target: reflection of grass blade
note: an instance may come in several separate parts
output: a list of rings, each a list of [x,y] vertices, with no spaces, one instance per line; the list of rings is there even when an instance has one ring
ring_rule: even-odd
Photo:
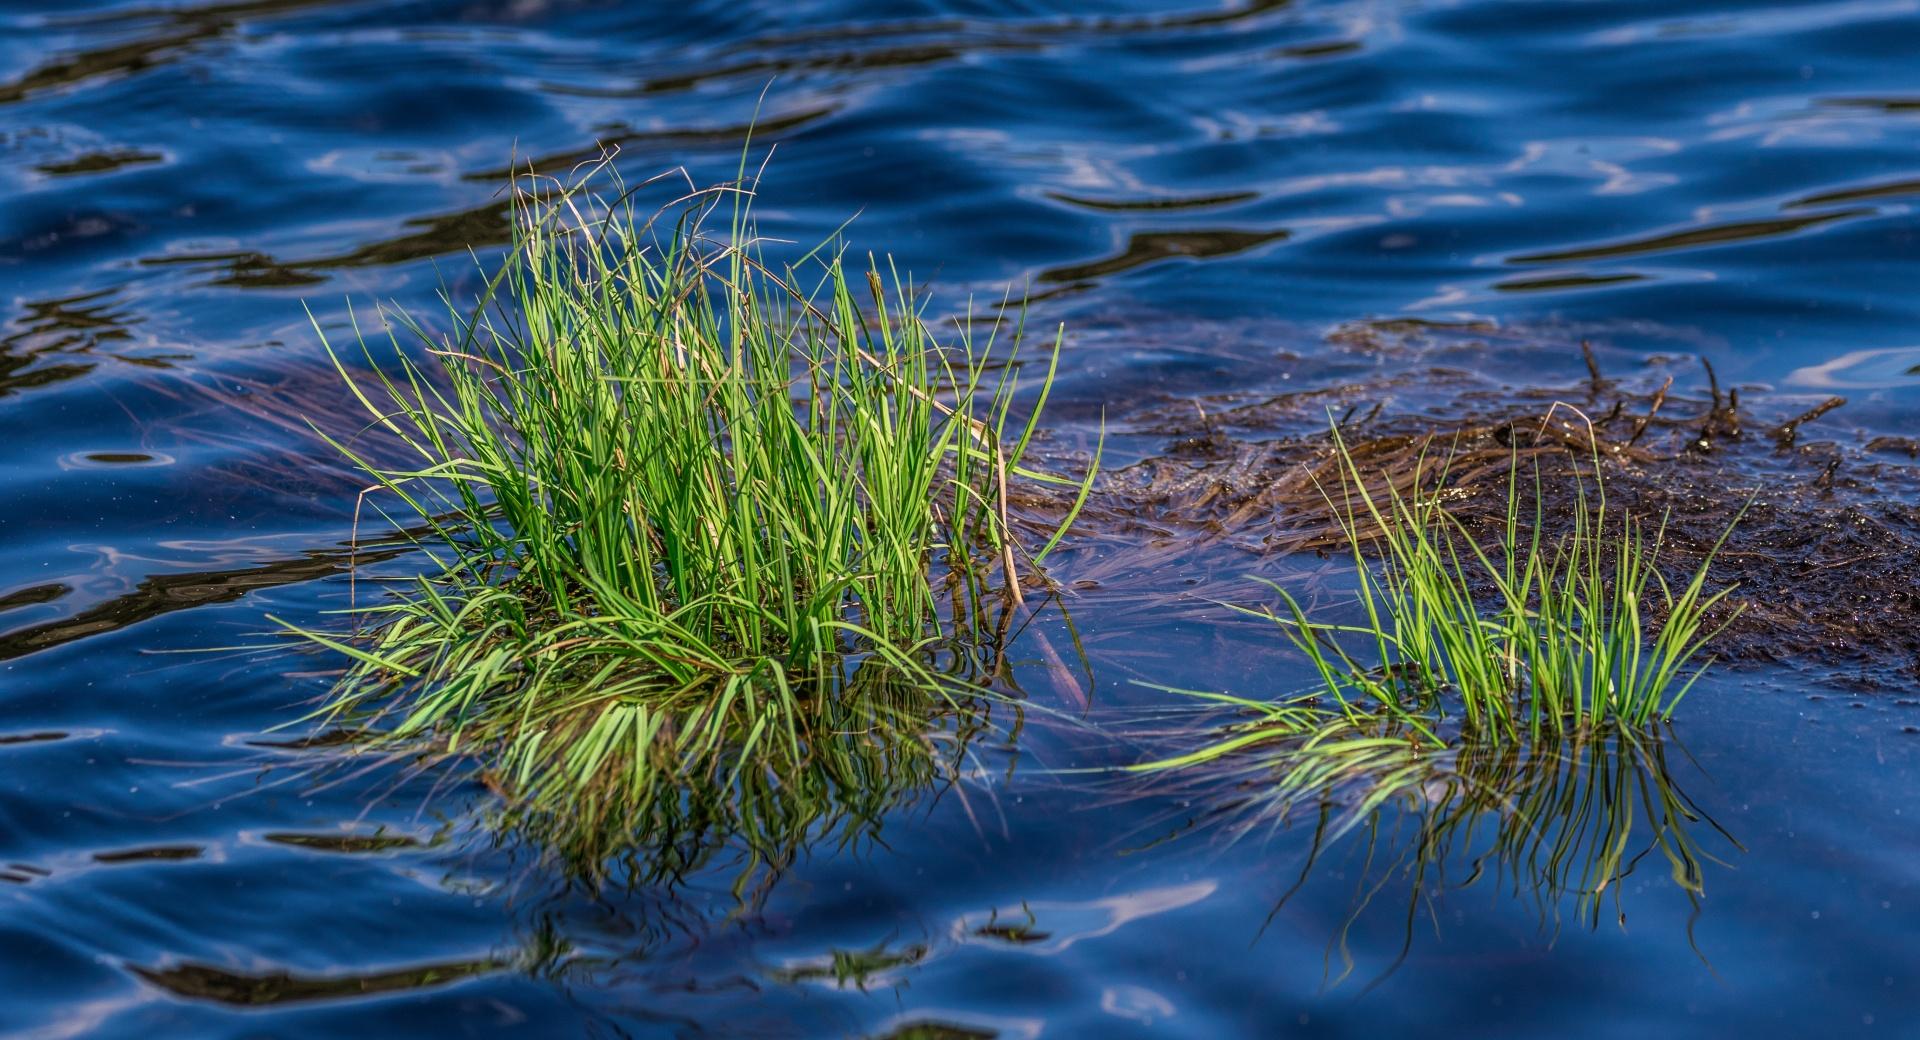
[[[1301,873],[1281,898],[1281,906],[1302,891],[1317,868],[1355,873],[1352,902],[1329,946],[1329,980],[1342,978],[1355,967],[1350,937],[1372,904],[1392,887],[1406,893],[1406,932],[1400,956],[1411,950],[1413,921],[1435,893],[1492,878],[1515,899],[1533,907],[1544,930],[1557,932],[1563,911],[1595,929],[1610,905],[1624,925],[1627,880],[1652,857],[1698,911],[1705,892],[1707,863],[1721,862],[1702,845],[1703,836],[1713,834],[1735,851],[1742,847],[1685,794],[1667,758],[1670,736],[1620,724],[1522,742],[1462,738],[1446,749],[1418,751],[1419,738],[1383,719],[1362,730],[1343,718],[1240,749],[1232,755],[1151,774],[1177,783],[1181,798],[1191,797],[1201,782],[1233,792],[1213,801],[1203,821],[1235,839],[1311,820],[1312,832]],[[1341,838],[1358,830],[1366,835],[1343,868],[1324,865]]]

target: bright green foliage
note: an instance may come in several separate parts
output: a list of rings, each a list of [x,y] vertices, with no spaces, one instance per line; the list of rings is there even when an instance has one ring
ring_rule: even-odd
[[[827,744],[897,738],[898,712],[849,718],[840,699],[846,654],[907,678],[923,700],[917,718],[953,700],[954,685],[925,664],[934,645],[950,646],[993,582],[1009,582],[1020,565],[1005,503],[1009,479],[1076,484],[1019,467],[1046,395],[1022,425],[1012,419],[1017,331],[1008,350],[973,340],[967,320],[950,348],[936,343],[912,286],[878,263],[850,271],[837,253],[815,252],[776,273],[754,243],[743,187],[699,194],[685,211],[646,217],[617,182],[609,195],[533,183],[516,196],[517,237],[509,257],[470,312],[450,307],[453,333],[442,338],[401,317],[432,361],[416,360],[390,331],[396,371],[365,376],[341,373],[374,420],[368,434],[395,440],[414,462],[393,468],[352,442],[337,445],[392,499],[442,567],[372,614],[367,638],[310,637],[353,658],[327,711],[382,715],[388,741],[440,740],[448,750],[483,753],[501,786],[526,803],[587,821],[645,820],[654,809],[672,816],[690,779],[731,788],[834,757]],[[724,197],[734,198],[727,241],[710,241],[701,225]]]
[[[1545,497],[1536,474],[1531,491],[1533,510],[1524,510],[1517,464],[1509,475],[1504,524],[1479,538],[1444,503],[1445,465],[1419,466],[1407,490],[1364,474],[1335,430],[1333,441],[1344,490],[1328,499],[1352,552],[1360,620],[1350,625],[1313,621],[1293,595],[1271,582],[1286,612],[1236,608],[1275,622],[1311,665],[1317,680],[1310,692],[1274,702],[1182,691],[1233,708],[1244,717],[1214,730],[1202,747],[1134,765],[1131,772],[1156,776],[1184,791],[1208,783],[1228,791],[1236,829],[1283,823],[1303,801],[1347,799],[1334,833],[1371,818],[1374,810],[1402,795],[1435,797],[1435,757],[1485,759],[1511,749],[1613,742],[1624,748],[1643,748],[1639,734],[1667,717],[1711,662],[1697,659],[1723,626],[1708,619],[1732,589],[1706,592],[1707,572],[1731,525],[1680,586],[1663,575],[1664,524],[1651,535],[1634,518],[1609,509],[1595,464],[1591,497],[1580,484],[1562,538],[1543,536]],[[1537,797],[1522,785],[1502,789],[1493,807],[1527,808]],[[1610,859],[1596,869],[1610,876],[1620,865]]]
[[[1732,589],[1708,593],[1704,587],[1717,542],[1682,586],[1672,585],[1663,573],[1664,523],[1650,536],[1637,518],[1608,508],[1596,465],[1593,499],[1580,487],[1567,533],[1554,541],[1544,540],[1541,490],[1536,481],[1531,515],[1524,514],[1517,465],[1510,475],[1505,524],[1491,549],[1482,545],[1443,503],[1442,492],[1419,479],[1406,493],[1391,485],[1376,493],[1335,433],[1335,444],[1345,477],[1344,501],[1334,506],[1352,550],[1364,623],[1343,626],[1312,622],[1292,595],[1275,586],[1288,611],[1280,622],[1290,640],[1308,657],[1330,695],[1348,715],[1383,712],[1439,744],[1439,721],[1453,711],[1468,734],[1500,739],[1616,721],[1637,727],[1668,716],[1711,661],[1691,664],[1719,630],[1708,614]],[[1372,541],[1381,561],[1373,567],[1364,551]]]

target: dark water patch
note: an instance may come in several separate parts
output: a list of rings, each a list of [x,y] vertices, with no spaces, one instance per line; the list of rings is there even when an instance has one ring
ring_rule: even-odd
[[[1233,205],[1254,200],[1259,197],[1257,192],[1238,191],[1182,196],[1129,198],[1125,197],[1094,197],[1061,192],[1048,192],[1046,197],[1066,204],[1099,211],[1127,212],[1132,211],[1160,211],[1210,208]]]
[[[72,593],[73,589],[70,585],[55,582],[25,587],[0,596],[0,613],[23,607],[54,602]]]
[[[1785,208],[1793,208],[1828,205],[1840,203],[1920,195],[1920,179],[1904,179],[1851,188],[1838,189],[1807,195],[1787,203]]]
[[[92,859],[97,863],[113,865],[152,861],[169,862],[196,860],[205,855],[205,848],[197,845],[155,845],[128,849],[94,853]]]
[[[1291,232],[1285,229],[1254,231],[1231,229],[1138,232],[1131,235],[1124,249],[1107,258],[1046,269],[1036,279],[1044,283],[1082,283],[1174,259],[1210,259],[1243,253],[1290,237]]]
[[[1602,287],[1645,281],[1649,276],[1628,272],[1613,274],[1571,274],[1559,276],[1525,279],[1509,279],[1494,283],[1492,289],[1505,292],[1533,292]]]
[[[126,467],[142,467],[171,465],[176,460],[164,454],[128,451],[92,451],[73,454],[62,459],[63,464],[77,466]]]
[[[131,40],[58,55],[0,88],[0,103],[20,100],[37,91],[70,88],[97,79],[131,75],[157,68],[178,59],[202,43],[227,37],[246,20],[333,6],[352,6],[364,0],[232,0],[228,2],[174,6],[137,6],[56,16],[48,24],[63,30],[110,31],[132,25],[145,33]]]
[[[884,1032],[872,1035],[872,1040],[994,1040],[1002,1035],[999,1031],[967,1024],[933,1019],[917,1019]]]
[[[1553,263],[1661,253],[1780,237],[1843,220],[1874,214],[1875,210],[1856,208],[1795,218],[1779,218],[1731,222],[1589,246],[1511,256],[1507,262],[1517,264]]]
[[[1293,45],[1281,48],[1274,52],[1279,57],[1301,59],[1328,58],[1354,53],[1363,49],[1364,45],[1360,40],[1340,39]]]
[[[737,43],[734,49],[806,44],[850,38],[867,40],[913,36],[1021,36],[1038,37],[1117,36],[1160,33],[1234,26],[1290,7],[1294,0],[1249,0],[1215,9],[1189,9],[1150,15],[1071,16],[1027,21],[976,21],[958,18],[944,18],[847,22],[826,28],[759,35]]]
[[[348,551],[313,551],[298,557],[247,567],[199,572],[160,574],[142,579],[132,591],[78,612],[66,618],[0,633],[0,660],[11,660],[96,635],[121,630],[172,612],[234,601],[254,591],[299,583],[344,573],[357,563],[377,562],[397,556],[401,550]]]
[[[129,148],[89,152],[64,160],[44,162],[36,165],[33,169],[51,176],[68,176],[103,173],[125,168],[163,162],[166,157],[161,153]]]
[[[35,93],[73,87],[103,78],[135,75],[173,59],[193,46],[219,36],[225,27],[217,21],[177,26],[148,37],[59,56],[10,80],[0,83],[0,105],[18,102]]]
[[[94,357],[106,356],[101,349],[133,341],[135,327],[143,320],[122,306],[117,289],[105,289],[63,298],[27,301],[18,305],[23,312],[10,320],[14,330],[0,338],[0,399],[20,391],[54,385],[87,375],[98,365]]]
[[[402,226],[411,232],[335,255],[283,261],[259,252],[212,253],[182,253],[141,259],[140,264],[151,267],[177,266],[210,267],[223,271],[210,284],[243,288],[285,288],[319,284],[326,279],[319,272],[397,264],[504,244],[511,237],[507,202],[500,201],[473,209],[439,216],[408,219]]]
[[[263,835],[263,840],[273,844],[336,854],[373,854],[421,847],[423,843],[414,837],[402,834],[348,834],[276,832]],[[308,747],[321,746],[309,742]]]
[[[0,734],[0,746],[55,742],[68,739],[70,735],[67,731],[40,731],[38,732]]]
[[[142,258],[141,265],[156,267],[184,265],[225,270],[208,284],[247,288],[289,288],[323,283],[326,278],[278,261],[266,254],[254,252],[217,252],[213,253],[185,253],[159,257]]]
[[[1920,112],[1920,96],[1885,96],[1875,97],[1824,98],[1819,100],[1822,105],[1838,108],[1847,108],[1870,109],[1892,114]]]
[[[502,970],[506,962],[487,959],[442,963],[362,974],[321,976],[282,971],[243,973],[203,964],[187,963],[167,968],[129,967],[132,972],[144,981],[177,996],[239,1007],[258,1007],[349,999],[433,989]]]
[[[18,885],[29,884],[52,876],[52,871],[31,864],[12,862],[0,868],[0,881]]]

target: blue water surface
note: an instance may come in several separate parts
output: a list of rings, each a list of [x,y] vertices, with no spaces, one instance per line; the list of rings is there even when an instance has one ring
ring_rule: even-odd
[[[231,649],[271,641],[268,613],[308,623],[371,594],[346,574],[357,485],[305,431],[303,416],[345,414],[316,335],[383,301],[426,310],[443,287],[469,293],[510,227],[501,188],[514,165],[561,174],[610,152],[631,180],[678,167],[697,185],[732,176],[752,125],[761,232],[808,246],[846,228],[849,248],[889,253],[947,308],[1026,294],[1035,324],[1069,328],[1051,444],[1081,450],[1108,415],[1116,466],[1165,446],[1125,419],[1142,402],[1339,382],[1406,361],[1328,347],[1328,334],[1358,328],[1500,330],[1499,381],[1579,378],[1583,338],[1614,364],[1707,359],[1722,382],[1788,400],[1847,395],[1845,436],[1910,434],[1920,402],[1920,1],[1816,3],[1319,0],[625,3],[609,0],[0,0],[0,1035],[23,1037],[650,1036],[1920,1036],[1920,692],[1909,675],[1866,694],[1786,666],[1723,670],[1689,696],[1667,754],[1699,817],[1703,896],[1690,893],[1655,849],[1587,916],[1568,894],[1453,852],[1443,874],[1411,874],[1364,828],[1316,846],[1311,818],[1227,842],[1191,801],[1068,770],[1137,760],[1126,733],[1175,698],[1143,683],[1271,696],[1304,681],[1276,634],[1203,604],[1170,613],[1094,587],[1022,630],[1014,671],[1039,720],[1016,750],[996,740],[961,784],[912,800],[869,842],[818,847],[744,905],[720,868],[673,888],[589,888],[476,819],[488,793],[457,771],[312,772],[297,722],[326,687],[324,656]],[[1248,557],[1220,545],[1126,560],[1063,556],[1061,577],[1128,570],[1143,587],[1238,578]]]

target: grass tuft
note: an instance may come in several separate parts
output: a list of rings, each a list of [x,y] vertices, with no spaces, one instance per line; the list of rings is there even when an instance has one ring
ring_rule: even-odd
[[[1312,620],[1293,594],[1269,581],[1285,610],[1234,608],[1274,622],[1311,665],[1316,681],[1306,692],[1270,702],[1209,693],[1194,695],[1238,713],[1234,722],[1212,728],[1200,746],[1129,767],[1186,793],[1199,783],[1218,790],[1217,813],[1237,836],[1258,826],[1278,827],[1302,804],[1319,803],[1328,839],[1379,815],[1375,811],[1402,797],[1455,806],[1440,831],[1451,832],[1484,811],[1495,816],[1502,839],[1523,847],[1541,824],[1540,806],[1566,784],[1533,787],[1538,764],[1560,761],[1561,750],[1595,751],[1587,765],[1595,777],[1620,755],[1658,756],[1662,724],[1712,662],[1703,652],[1738,609],[1720,609],[1731,588],[1707,591],[1709,568],[1741,513],[1683,577],[1672,580],[1665,524],[1648,525],[1608,503],[1596,453],[1590,486],[1576,468],[1568,479],[1579,482],[1561,535],[1549,539],[1539,470],[1525,486],[1517,457],[1508,468],[1505,519],[1478,533],[1446,507],[1446,460],[1425,460],[1401,483],[1363,471],[1335,428],[1331,440],[1342,487],[1323,490],[1353,559],[1358,620],[1343,624]],[[1557,845],[1547,874],[1578,860],[1583,882],[1550,886],[1594,896],[1624,873],[1617,822],[1586,838],[1562,837],[1589,848],[1571,859]],[[1672,845],[1688,812],[1662,796],[1658,840],[1689,892],[1697,891],[1693,850]],[[1530,765],[1512,777],[1455,788],[1450,763],[1505,762],[1518,752]]]
[[[687,785],[732,792],[793,789],[800,770],[829,766],[818,786],[848,786],[872,761],[867,744],[920,748],[929,716],[960,707],[967,668],[933,668],[934,655],[972,660],[985,603],[1019,595],[1020,571],[1037,567],[1072,515],[1025,561],[1008,504],[1010,481],[1088,487],[1023,466],[1059,355],[1056,335],[1036,404],[1022,420],[1014,414],[1021,330],[992,320],[979,340],[970,314],[947,344],[937,341],[919,293],[884,260],[853,266],[833,244],[776,269],[753,234],[748,182],[689,195],[677,208],[644,213],[610,167],[566,186],[530,178],[515,186],[513,248],[470,309],[447,302],[451,332],[437,336],[404,314],[387,323],[388,361],[355,329],[373,374],[356,376],[326,347],[371,421],[365,433],[407,458],[397,467],[351,438],[331,442],[367,475],[395,528],[414,528],[437,569],[363,615],[372,625],[351,636],[300,630],[350,660],[322,715],[373,717],[388,747],[426,742],[483,758],[495,783],[525,810],[593,831],[666,828],[693,814]],[[720,214],[729,225],[719,240],[704,230]]]
[[[1292,593],[1269,581],[1285,611],[1241,609],[1274,620],[1311,664],[1319,683],[1306,699],[1261,706],[1269,723],[1210,748],[1151,767],[1215,757],[1221,746],[1254,743],[1261,732],[1289,736],[1315,731],[1334,718],[1356,723],[1386,717],[1434,747],[1460,737],[1499,741],[1619,724],[1639,728],[1667,718],[1712,661],[1701,654],[1730,617],[1713,618],[1732,588],[1707,591],[1708,569],[1732,528],[1731,523],[1685,578],[1669,580],[1665,528],[1609,506],[1596,457],[1590,489],[1581,476],[1567,532],[1548,540],[1538,470],[1527,493],[1517,462],[1509,468],[1505,522],[1491,537],[1479,537],[1445,507],[1445,461],[1419,466],[1409,487],[1368,479],[1335,429],[1332,437],[1343,486],[1327,495],[1353,559],[1361,621],[1343,625],[1312,620]]]

